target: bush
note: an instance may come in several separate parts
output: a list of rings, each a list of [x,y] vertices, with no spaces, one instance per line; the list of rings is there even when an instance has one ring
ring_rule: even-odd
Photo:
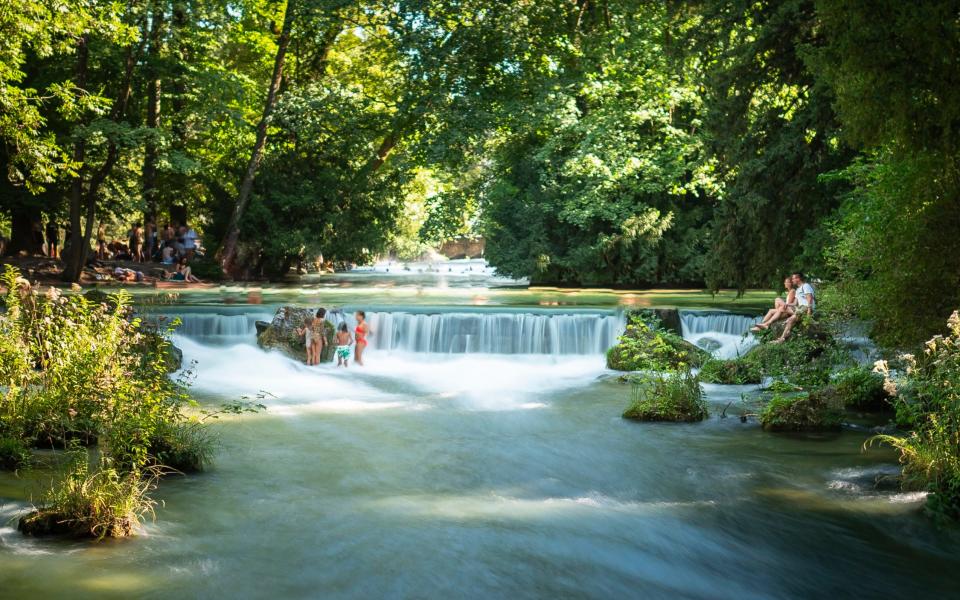
[[[218,440],[203,423],[197,421],[172,424],[166,423],[158,429],[150,446],[150,454],[157,465],[170,468],[183,473],[196,472],[202,471],[210,462]]]
[[[643,377],[634,380],[632,403],[623,414],[623,418],[646,421],[697,422],[708,417],[708,409],[698,379],[688,370],[677,373]]]
[[[675,333],[662,329],[659,320],[654,317],[643,317],[639,315],[632,315],[624,332],[617,345],[607,351],[607,364],[609,368],[622,371],[650,370],[655,371],[681,371],[700,364],[705,360],[707,354]]]
[[[155,486],[156,475],[148,473],[146,478],[140,471],[121,472],[111,466],[109,460],[103,459],[96,470],[90,472],[86,450],[73,451],[70,466],[61,480],[53,482],[44,494],[40,505],[36,510],[20,519],[18,529],[25,534],[38,536],[53,535],[98,538],[131,536],[144,515],[152,512],[154,502],[149,499],[148,491]]]
[[[840,429],[843,413],[842,406],[832,396],[818,392],[787,395],[776,393],[760,412],[760,421],[763,428],[769,431],[823,431]]]
[[[22,531],[33,534],[54,533],[100,537],[129,535],[151,503],[147,495],[159,464],[169,463],[182,470],[199,470],[209,461],[213,443],[201,422],[188,420],[183,408],[194,404],[186,394],[187,376],[175,382],[168,375],[175,362],[168,330],[144,327],[129,307],[130,297],[123,290],[98,303],[80,295],[61,296],[55,288],[41,296],[9,266],[4,274],[6,312],[0,315],[0,434],[8,453],[18,461],[23,447],[30,444],[58,447],[97,443],[102,460],[95,472],[87,471],[86,460],[76,460],[67,475],[54,483],[37,512],[20,521]]]
[[[754,361],[741,359],[729,360],[712,359],[705,362],[699,372],[699,379],[706,383],[727,384],[734,385],[759,384],[763,378],[763,374],[759,364]]]
[[[15,470],[28,465],[31,458],[31,454],[29,450],[20,439],[8,437],[0,438],[0,469],[11,470]]]
[[[960,388],[957,384],[960,379],[960,317],[955,311],[948,320],[949,332],[947,336],[936,335],[926,343],[923,354],[901,356],[904,368],[899,380],[884,361],[877,364],[878,369],[885,377],[885,387],[892,393],[899,423],[913,427],[914,431],[906,436],[881,435],[870,439],[867,444],[878,442],[890,444],[900,452],[905,487],[929,491],[928,506],[936,514],[960,520]]]
[[[830,385],[842,405],[863,410],[880,410],[890,407],[889,396],[884,387],[884,380],[883,376],[866,367],[858,366],[843,370],[835,374]]]
[[[169,379],[170,349],[169,332],[143,328],[129,307],[130,296],[122,291],[97,304],[80,295],[62,296],[53,288],[45,295],[38,294],[8,266],[3,278],[8,290],[6,297],[7,312],[0,316],[0,381],[8,382],[0,391],[0,431],[15,432],[20,442],[48,447],[63,447],[76,440],[88,445],[97,442],[119,471],[132,470],[156,462],[150,455],[150,444],[158,430],[184,421],[182,408],[190,402],[182,386]]]

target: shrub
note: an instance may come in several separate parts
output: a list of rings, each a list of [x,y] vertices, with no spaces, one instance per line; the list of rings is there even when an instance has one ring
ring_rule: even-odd
[[[888,394],[884,388],[884,380],[883,376],[866,367],[858,366],[843,370],[835,374],[830,385],[841,403],[845,406],[865,410],[880,410],[890,407]]]
[[[776,393],[760,412],[760,421],[763,428],[769,431],[822,431],[840,429],[843,413],[842,406],[833,397],[816,392],[787,395]]]
[[[742,359],[726,360],[715,359],[707,360],[703,365],[698,375],[701,381],[708,383],[739,385],[750,384],[759,384],[762,380],[763,374],[759,364],[755,361]]]
[[[47,447],[64,447],[73,440],[88,444],[98,442],[118,470],[133,470],[156,461],[150,457],[150,445],[158,429],[184,421],[182,408],[190,402],[182,385],[169,380],[170,350],[169,332],[143,328],[129,307],[130,296],[122,291],[97,304],[80,295],[62,296],[54,289],[41,296],[8,266],[3,278],[8,290],[6,297],[7,313],[0,315],[0,380],[10,383],[0,389],[0,429],[15,433],[21,441]]]
[[[130,536],[145,515],[152,512],[154,504],[147,492],[155,486],[156,475],[148,471],[146,477],[139,471],[121,472],[114,468],[107,459],[102,459],[96,470],[90,472],[86,450],[73,451],[70,467],[60,481],[55,481],[44,494],[39,507],[19,520],[18,529],[26,535],[57,535],[98,538]]]
[[[0,469],[15,470],[28,465],[30,461],[31,455],[29,450],[20,439],[9,437],[4,437],[0,439]]]
[[[634,380],[632,403],[623,414],[623,418],[646,421],[696,422],[705,419],[708,415],[708,409],[697,378],[689,369],[678,373],[642,377]]]
[[[632,315],[624,332],[617,345],[607,351],[607,364],[609,368],[624,371],[650,370],[657,371],[681,371],[702,363],[707,355],[703,351],[676,334],[660,327],[659,320],[654,317],[645,317],[638,315]]]
[[[156,432],[150,446],[150,454],[157,465],[170,468],[183,473],[196,472],[202,471],[211,461],[217,440],[208,427],[198,421],[192,421],[173,424],[165,423]]]
[[[878,363],[877,370],[885,376],[885,387],[892,393],[899,423],[913,427],[913,431],[907,436],[880,435],[870,439],[868,445],[877,442],[890,444],[899,451],[906,487],[928,490],[928,507],[937,514],[954,519],[960,519],[960,387],[956,386],[960,378],[960,317],[955,311],[948,320],[949,332],[946,336],[938,335],[929,340],[921,354],[901,356],[904,368],[898,379],[884,360]]]

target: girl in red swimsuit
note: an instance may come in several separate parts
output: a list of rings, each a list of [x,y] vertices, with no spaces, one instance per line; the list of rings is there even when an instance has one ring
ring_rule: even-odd
[[[367,345],[366,337],[369,332],[369,328],[365,321],[365,311],[358,311],[354,314],[358,325],[355,330],[355,363],[360,366],[363,366],[362,357],[363,352]]]

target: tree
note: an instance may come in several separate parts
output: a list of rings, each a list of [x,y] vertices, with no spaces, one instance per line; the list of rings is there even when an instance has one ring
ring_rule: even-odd
[[[224,272],[229,274],[233,272],[240,232],[240,223],[250,199],[256,173],[262,159],[266,140],[268,123],[275,106],[283,72],[284,63],[297,9],[297,0],[287,0],[281,31],[278,39],[273,72],[263,111],[256,129],[256,137],[248,164],[240,189],[235,206],[227,226],[226,235],[221,253],[221,262]]]
[[[942,323],[960,303],[960,165],[957,158],[960,147],[960,98],[955,83],[960,80],[960,65],[950,58],[960,53],[960,1],[943,1],[907,5],[889,0],[875,0],[859,3],[817,1],[817,10],[828,43],[810,57],[811,65],[836,94],[835,107],[844,125],[845,140],[864,151],[865,157],[840,175],[855,186],[833,226],[834,243],[828,255],[836,269],[840,305],[873,322],[877,340],[892,346],[919,344],[938,331]]]

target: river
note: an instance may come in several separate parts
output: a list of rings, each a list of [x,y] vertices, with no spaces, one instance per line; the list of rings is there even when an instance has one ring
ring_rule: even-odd
[[[755,393],[751,387],[706,386],[712,417],[698,424],[640,424],[620,419],[631,391],[604,367],[603,351],[623,328],[623,311],[588,298],[555,305],[556,293],[495,289],[473,273],[440,288],[430,286],[430,274],[408,275],[416,281],[391,280],[384,295],[384,273],[369,273],[337,284],[337,293],[284,291],[283,301],[369,309],[373,340],[365,368],[307,367],[255,347],[253,321],[271,316],[277,299],[265,292],[255,305],[186,299],[161,309],[184,319],[177,340],[188,362],[196,361],[195,397],[208,406],[267,391],[265,413],[220,419],[215,425],[222,441],[214,464],[205,474],[164,479],[155,496],[162,504],[137,538],[98,544],[28,539],[14,531],[9,520],[27,508],[24,480],[0,477],[0,596],[14,598],[613,598],[716,598],[957,597],[960,539],[955,528],[939,529],[922,513],[922,495],[873,486],[876,477],[898,472],[892,452],[861,451],[866,435],[852,431],[811,437],[765,434],[755,422],[719,417],[725,406],[736,416],[741,395]],[[722,315],[690,313],[685,324],[687,335],[729,345],[738,325]]]

